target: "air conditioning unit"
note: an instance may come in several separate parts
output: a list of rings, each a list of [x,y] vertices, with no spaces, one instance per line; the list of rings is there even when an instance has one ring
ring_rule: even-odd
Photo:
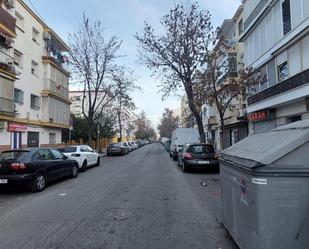
[[[43,34],[43,39],[46,40],[50,40],[51,38],[51,34],[47,31],[46,30]]]

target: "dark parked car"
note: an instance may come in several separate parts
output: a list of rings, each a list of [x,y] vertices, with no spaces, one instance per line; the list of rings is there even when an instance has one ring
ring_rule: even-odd
[[[182,167],[183,172],[187,172],[191,169],[196,168],[210,169],[214,169],[218,170],[219,168],[219,162],[218,157],[212,145],[208,144],[195,143],[193,144],[185,144],[178,156],[178,165]]]
[[[130,148],[123,143],[121,142],[117,143],[114,143],[109,145],[107,149],[107,156],[118,155],[124,155],[129,153],[130,149]]]
[[[63,177],[68,176],[74,178],[78,176],[78,164],[75,160],[70,160],[57,149],[39,148],[31,148],[33,149],[17,150],[11,150],[0,152],[0,186],[19,186],[21,185],[29,187],[34,192],[38,192],[45,189],[47,182]]]

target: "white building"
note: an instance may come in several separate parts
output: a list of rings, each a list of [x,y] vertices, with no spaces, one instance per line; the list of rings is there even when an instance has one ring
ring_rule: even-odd
[[[244,33],[240,40],[244,42],[245,50],[245,56],[244,61],[246,67],[258,69],[261,76],[259,83],[249,89],[248,104],[247,110],[249,114],[250,126],[249,124],[250,133],[269,130],[278,126],[299,120],[309,118],[309,18],[309,0],[248,0],[244,2]]]
[[[69,73],[65,68],[65,62],[67,57],[63,56],[63,52],[69,51],[69,48],[57,34],[51,29],[21,0],[2,0],[0,8],[0,31],[14,39],[10,49],[0,49],[6,55],[0,59],[0,65],[8,65],[13,68],[14,73],[2,72],[0,78],[0,149],[39,146],[53,146],[62,142],[62,129],[69,129],[70,102],[68,98],[68,91]]]

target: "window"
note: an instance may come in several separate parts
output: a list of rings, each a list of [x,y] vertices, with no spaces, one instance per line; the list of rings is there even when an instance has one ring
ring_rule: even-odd
[[[39,39],[39,31],[33,27],[32,34],[32,40],[37,43],[38,43]]]
[[[22,53],[15,49],[14,50],[14,64],[20,67],[22,67]]]
[[[286,35],[291,29],[291,15],[290,0],[285,0],[282,4],[282,12],[283,28],[283,34]]]
[[[33,109],[40,109],[40,97],[37,96],[33,94],[31,94],[31,103],[30,107]]]
[[[267,72],[268,82],[268,86],[272,86],[272,85],[276,84],[276,67],[275,63],[276,65],[275,59],[274,59],[269,62],[268,61],[267,68]]]
[[[27,135],[28,133],[27,146],[30,147],[38,147],[39,145],[39,132],[28,132]]]
[[[38,160],[53,160],[54,158],[50,151],[46,149],[42,149],[44,150],[39,150],[34,156],[35,159]]]
[[[239,37],[244,31],[244,26],[243,19],[241,19],[238,24],[238,29]]]
[[[280,82],[288,78],[289,74],[288,65],[287,61],[283,63],[278,66],[278,81]]]
[[[24,92],[22,90],[15,88],[14,89],[14,102],[19,104],[23,104],[24,102]]]
[[[56,144],[56,133],[49,133],[49,144]]]
[[[228,56],[228,61],[229,69],[230,77],[237,77],[237,54],[235,53],[229,53]]]
[[[31,73],[34,75],[38,76],[38,63],[32,60],[31,65]]]
[[[212,153],[214,153],[215,152],[213,146],[211,145],[192,145],[194,146],[190,146],[189,151],[190,152],[194,154]]]
[[[77,151],[77,147],[62,147],[64,148],[59,148],[58,150],[63,153],[73,153]]]
[[[64,156],[60,151],[53,149],[52,148],[51,152],[53,155],[55,159],[64,159]]]
[[[234,129],[230,131],[231,135],[230,133],[231,138],[230,136],[231,141],[231,145],[232,145],[238,142],[239,140],[239,134],[238,129]]]
[[[259,78],[260,84],[260,91],[261,91],[267,88],[268,87],[267,84],[268,80],[267,73],[267,66],[265,65],[261,67],[259,71],[260,71],[260,80]]]
[[[87,151],[89,152],[93,152],[94,151],[91,147],[87,146]]]
[[[24,18],[16,11],[15,10],[16,24],[17,28],[21,29],[23,32],[24,26]]]

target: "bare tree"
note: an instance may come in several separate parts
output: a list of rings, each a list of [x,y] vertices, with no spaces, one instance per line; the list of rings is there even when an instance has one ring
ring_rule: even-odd
[[[140,51],[139,58],[153,73],[162,76],[161,90],[164,98],[175,92],[179,88],[183,88],[187,96],[189,108],[195,117],[201,139],[201,142],[205,142],[205,134],[202,121],[201,110],[202,102],[196,100],[200,99],[195,97],[194,87],[197,83],[198,72],[207,54],[212,41],[210,38],[214,33],[210,19],[212,15],[207,11],[199,10],[198,4],[194,3],[187,9],[181,5],[177,5],[174,9],[170,10],[169,14],[164,16],[161,22],[163,29],[163,34],[157,35],[151,25],[145,23],[143,35],[135,35],[136,38],[139,43]]]
[[[133,121],[130,112],[134,111],[136,108],[135,104],[131,96],[132,92],[138,90],[136,91],[141,91],[141,88],[135,84],[136,78],[134,72],[124,67],[118,67],[113,73],[113,78],[117,85],[117,95],[114,101],[114,107],[116,114],[117,112],[118,129],[120,137],[119,136],[119,141],[122,141],[123,131],[123,125],[125,122],[128,126],[132,126]]]
[[[138,139],[149,139],[154,138],[156,137],[156,133],[154,129],[152,128],[150,120],[147,117],[145,112],[143,110],[138,116],[136,120],[135,119],[135,124],[137,128],[135,132],[135,137]]]
[[[161,137],[166,137],[171,138],[172,136],[173,131],[178,127],[179,121],[179,117],[174,115],[173,111],[167,108],[166,108],[162,116],[160,124],[158,125],[158,129]]]
[[[115,67],[115,60],[118,56],[117,53],[121,45],[121,41],[115,36],[111,37],[110,39],[106,40],[104,36],[104,29],[99,20],[91,24],[88,18],[84,14],[82,23],[78,31],[69,35],[69,42],[71,49],[70,56],[75,75],[83,82],[84,97],[82,101],[82,112],[88,123],[88,143],[90,144],[93,137],[94,125],[103,115],[105,108],[110,105],[110,103],[119,93],[117,90],[117,85],[112,79],[112,72]]]

